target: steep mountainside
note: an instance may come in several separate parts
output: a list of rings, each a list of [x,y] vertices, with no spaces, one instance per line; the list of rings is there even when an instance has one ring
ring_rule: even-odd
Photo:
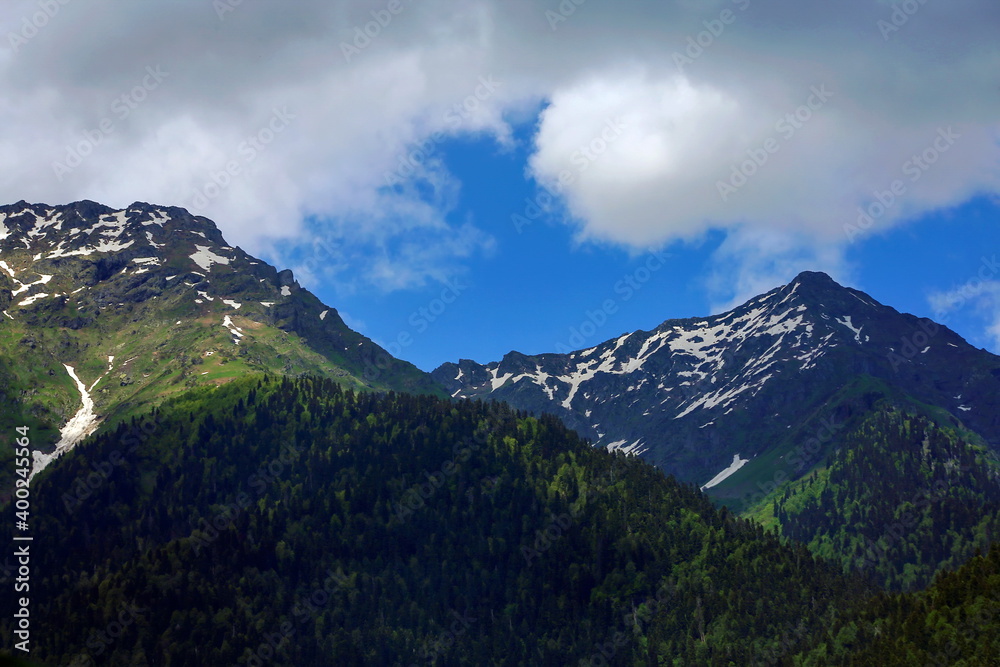
[[[805,272],[787,285],[768,292],[727,313],[710,317],[667,321],[651,331],[636,331],[579,352],[528,356],[513,351],[498,362],[483,365],[467,360],[443,365],[432,374],[455,397],[494,398],[534,413],[551,412],[600,446],[635,453],[681,479],[713,488],[726,477],[770,479],[776,475],[799,476],[821,461],[844,427],[843,419],[865,412],[877,397],[889,397],[900,403],[932,405],[981,436],[994,450],[1000,450],[1000,357],[972,347],[948,328],[883,306],[862,292],[840,286],[823,273]],[[809,464],[803,470],[785,471],[778,459],[808,446]]]
[[[121,211],[87,201],[61,206],[32,205],[22,202],[0,208],[0,442],[8,438],[16,424],[33,426],[33,444],[44,452],[75,443],[101,421],[127,415],[170,394],[200,385],[225,382],[253,370],[295,375],[307,373],[333,377],[349,386],[443,394],[431,378],[408,363],[394,359],[367,338],[347,328],[337,312],[297,285],[290,271],[279,271],[226,242],[212,221],[181,209],[136,203]],[[11,448],[3,446],[2,475],[9,475]],[[36,452],[36,468],[48,459]]]

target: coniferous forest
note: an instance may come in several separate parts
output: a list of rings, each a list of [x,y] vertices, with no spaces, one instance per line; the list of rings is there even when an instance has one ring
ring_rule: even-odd
[[[78,448],[40,478],[34,489],[35,644],[30,658],[50,665],[414,665],[653,665],[910,664],[938,654],[982,665],[997,657],[995,643],[979,641],[999,625],[1000,581],[996,549],[918,593],[882,593],[870,573],[846,571],[842,562],[815,556],[807,547],[715,507],[695,487],[679,483],[637,458],[595,449],[552,417],[535,418],[500,404],[348,390],[326,379],[252,377],[169,400],[147,416],[124,421]],[[885,416],[903,435],[928,425]],[[11,627],[5,621],[2,639],[11,642]]]
[[[886,407],[872,413],[816,471],[785,487],[775,499],[767,498],[766,514],[774,519],[783,535],[806,544],[817,554],[842,560],[847,568],[871,573],[880,584],[891,590],[916,590],[925,587],[939,570],[957,568],[979,550],[985,550],[1000,531],[1000,471],[986,447],[974,445],[955,429],[943,427],[926,418]]]
[[[265,658],[275,664],[572,664],[604,654],[619,665],[673,655],[677,665],[710,662],[746,664],[806,646],[803,639],[872,591],[861,579],[841,576],[837,565],[816,560],[802,547],[785,546],[757,526],[715,509],[696,489],[678,484],[637,459],[595,451],[552,418],[534,419],[495,404],[451,402],[403,394],[353,393],[326,380],[242,381],[170,402],[150,417],[151,425],[125,424],[81,448],[43,479],[36,493],[40,563],[39,658],[62,665],[83,652],[103,664],[253,664]],[[73,490],[137,432],[151,434],[86,497]],[[124,612],[134,620],[114,643],[100,633]]]
[[[0,667],[1000,667],[1000,0],[869,0],[865,2],[574,0],[172,0],[0,0],[0,128],[0,541]]]

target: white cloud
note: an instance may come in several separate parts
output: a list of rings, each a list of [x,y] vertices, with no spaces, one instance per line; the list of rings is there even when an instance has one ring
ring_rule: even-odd
[[[995,352],[1000,352],[1000,280],[974,279],[952,289],[932,292],[928,297],[928,301],[935,314],[935,318],[945,322],[950,315],[970,310],[982,323],[986,337]],[[984,262],[984,267],[990,266]]]
[[[713,313],[720,313],[742,304],[751,298],[785,283],[802,271],[823,271],[842,284],[856,284],[853,269],[844,258],[839,246],[816,243],[813,239],[781,231],[746,227],[733,230],[713,254],[712,267],[707,280],[708,293],[713,299],[711,307]]]
[[[7,134],[0,155],[0,198],[58,203],[87,198],[122,207],[136,200],[183,206],[217,221],[229,240],[257,254],[276,254],[283,241],[303,242],[313,235],[338,238],[349,264],[323,268],[341,276],[346,286],[368,285],[385,290],[413,287],[461,269],[460,263],[491,245],[491,238],[467,221],[449,221],[458,184],[452,175],[432,164],[415,175],[430,197],[409,182],[397,192],[386,190],[386,174],[395,170],[410,146],[435,132],[487,134],[508,142],[510,130],[503,119],[505,86],[490,70],[481,41],[490,30],[488,14],[473,2],[445,15],[446,5],[407,7],[367,49],[347,63],[338,45],[353,38],[353,27],[372,19],[366,6],[305,2],[294,8],[245,4],[219,18],[209,2],[179,2],[157,7],[67,3],[32,40],[0,59],[0,82],[7,92],[0,106],[0,123],[19,130]],[[5,4],[1,23],[12,26],[38,8],[29,2]],[[131,94],[147,75],[147,65],[166,74],[137,104]],[[410,37],[436,25],[438,34],[417,44]]]
[[[547,187],[561,187],[571,215],[582,224],[582,236],[639,246],[670,239],[689,237],[706,229],[706,214],[715,215],[720,211],[708,195],[702,201],[678,195],[700,189],[707,192],[705,176],[713,163],[732,149],[732,137],[719,129],[737,125],[745,110],[725,93],[708,86],[697,87],[680,75],[654,80],[644,72],[607,73],[553,92],[550,105],[543,111],[530,165],[532,175]]]
[[[876,22],[891,19],[891,5],[851,0],[832,5],[779,2],[585,3],[553,29],[544,12],[559,4],[489,0],[407,2],[348,63],[342,51],[382,6],[359,2],[242,3],[220,18],[209,1],[158,3],[69,2],[17,50],[0,50],[0,123],[8,129],[0,146],[0,199],[53,202],[90,198],[123,207],[136,199],[187,206],[232,161],[241,173],[199,212],[217,220],[231,241],[257,253],[316,233],[340,239],[348,271],[367,272],[380,290],[410,287],[458,269],[492,242],[472,221],[451,219],[455,177],[431,162],[415,178],[446,193],[435,197],[409,185],[387,192],[385,180],[412,148],[436,132],[486,134],[509,146],[512,122],[544,102],[528,170],[546,184],[568,169],[577,178],[563,190],[569,218],[580,238],[640,248],[720,230],[732,237],[716,256],[718,276],[732,270],[737,287],[720,299],[778,280],[800,267],[843,270],[844,228],[900,178],[904,192],[859,235],[879,233],[927,211],[963,202],[975,194],[1000,192],[1000,106],[995,75],[1000,68],[1000,11],[994,0],[925,4],[886,40]],[[82,164],[59,180],[52,167],[106,120],[113,126]],[[722,198],[717,184],[767,144],[778,148],[744,185]],[[240,144],[266,127],[276,107],[296,117],[250,160]],[[0,33],[18,32],[39,7],[33,0],[16,0],[0,9]],[[912,157],[932,149],[942,127],[961,135],[926,170],[906,168]],[[119,102],[143,83],[147,66],[170,73],[122,118]],[[595,160],[575,153],[618,117],[624,129]],[[688,37],[708,45],[679,72],[674,56],[689,47]],[[723,32],[706,40],[704,32],[729,10]],[[502,82],[484,95],[483,78]],[[819,103],[817,86],[833,95]]]
[[[1000,281],[990,280],[973,280],[950,290],[932,292],[927,298],[937,317],[941,317],[967,306],[985,301],[987,302],[1000,295]]]

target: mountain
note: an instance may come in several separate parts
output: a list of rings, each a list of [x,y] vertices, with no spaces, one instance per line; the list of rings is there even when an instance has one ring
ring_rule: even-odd
[[[444,364],[431,374],[455,398],[494,398],[536,414],[551,413],[599,446],[638,455],[680,479],[705,486],[710,493],[736,507],[755,502],[789,479],[797,479],[823,461],[845,432],[856,426],[881,398],[935,414],[935,418],[972,431],[995,452],[1000,450],[1000,357],[975,348],[945,326],[883,306],[863,292],[841,286],[821,272],[804,272],[788,283],[721,315],[666,321],[651,331],[635,331],[574,353],[527,355],[512,351],[501,360],[484,365],[468,360]]]
[[[30,508],[30,574],[31,657],[47,664],[473,664],[481,665],[649,664],[990,664],[996,660],[997,549],[937,578],[926,591],[887,594],[877,588],[915,589],[990,543],[998,525],[997,357],[971,347],[944,327],[894,311],[814,273],[717,317],[675,321],[567,355],[510,356],[488,367],[465,361],[435,371],[440,381],[386,355],[283,273],[226,244],[211,222],[180,210],[136,204],[119,212],[82,201],[61,209],[20,204],[0,210],[0,366],[5,439],[22,423],[36,447],[56,442],[67,451],[56,466],[36,451]],[[16,646],[18,621],[11,612],[0,618],[1,646]],[[0,561],[0,586],[19,576],[15,555]],[[0,497],[0,513],[13,513],[11,497]],[[548,413],[561,411],[575,432]],[[608,447],[592,447],[587,429]]]
[[[694,487],[681,484],[637,458],[593,448],[551,417],[533,418],[501,404],[353,391],[328,379],[246,378],[167,399],[147,416],[98,434],[40,475],[32,487],[31,656],[49,664],[170,665],[262,664],[285,665],[513,665],[642,664],[763,664],[772,656],[808,650],[814,637],[853,610],[861,610],[875,590],[858,577],[714,506]],[[13,646],[13,614],[0,617],[1,645]]]
[[[847,569],[870,573],[884,587],[891,590],[916,590],[924,588],[939,571],[956,569],[978,551],[986,551],[1000,532],[1000,470],[995,455],[967,432],[941,426],[927,417],[905,413],[883,404],[843,438],[840,447],[829,456],[824,467],[780,489],[751,509],[748,516],[807,546],[818,555],[841,560]]]
[[[46,464],[53,449],[67,450],[104,421],[112,422],[142,412],[171,395],[202,385],[224,383],[251,372],[322,375],[357,388],[388,389],[443,395],[433,379],[410,364],[395,359],[369,339],[349,329],[334,308],[325,305],[295,281],[291,271],[280,271],[228,244],[212,221],[178,208],[136,203],[119,211],[87,200],[59,207],[21,202],[0,208],[0,431],[6,441],[17,425],[32,426],[35,472]],[[0,486],[9,474],[12,447],[2,447]]]
[[[310,665],[775,665],[996,664],[1000,610],[1000,548],[973,558],[954,573],[942,573],[925,592],[900,594],[883,593],[825,559],[716,507],[693,486],[680,484],[640,459],[591,447],[552,417],[533,418],[500,404],[391,393],[356,392],[328,379],[244,377],[223,386],[205,386],[168,399],[150,413],[98,434],[41,475],[32,489],[31,657],[46,664],[171,665],[237,664]],[[0,620],[0,643],[13,647],[15,619],[7,613]],[[0,564],[0,583],[9,584],[16,569],[10,557]]]

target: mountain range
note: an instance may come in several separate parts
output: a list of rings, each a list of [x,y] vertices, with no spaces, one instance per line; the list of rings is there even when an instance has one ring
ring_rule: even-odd
[[[1000,357],[974,347],[943,325],[894,310],[860,291],[841,286],[823,273],[803,272],[790,282],[727,312],[711,316],[666,321],[650,331],[630,332],[578,352],[527,355],[512,351],[497,362],[482,364],[469,360],[443,364],[431,374],[454,398],[498,399],[530,412],[553,414],[599,446],[639,455],[668,473],[704,487],[731,502],[740,498],[725,490],[745,480],[791,479],[803,475],[819,463],[878,397],[936,413],[945,422],[970,430],[995,452],[1000,451]],[[744,496],[759,491],[753,484],[742,490]]]
[[[958,655],[977,665],[999,659],[1000,577],[994,540],[1000,531],[1000,358],[970,344],[942,324],[901,313],[820,273],[808,272],[723,314],[664,322],[578,351],[529,355],[513,352],[487,365],[464,359],[425,373],[348,328],[338,313],[281,271],[227,243],[213,222],[182,209],[138,202],[119,210],[88,201],[54,206],[21,202],[0,208],[0,509],[9,512],[15,478],[30,477],[36,539],[39,658],[57,664],[107,658],[110,664],[477,664],[908,664]],[[13,472],[14,441],[23,431],[32,434],[31,475]],[[106,636],[123,609],[136,611],[126,640]],[[13,644],[9,614],[0,625],[0,640]],[[14,576],[5,560],[0,581]]]

